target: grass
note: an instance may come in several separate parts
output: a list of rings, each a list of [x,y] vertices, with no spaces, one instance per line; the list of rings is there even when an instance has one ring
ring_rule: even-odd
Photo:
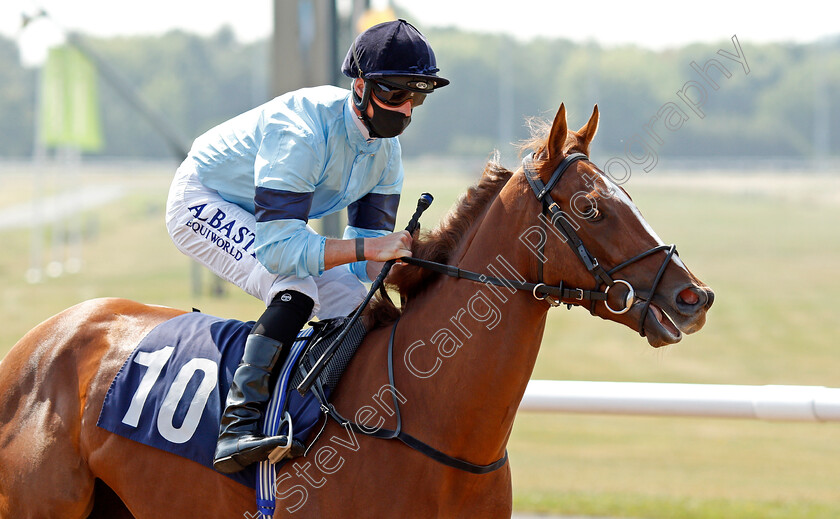
[[[840,491],[837,474],[839,449],[836,426],[821,424],[766,423],[737,420],[722,420],[554,415],[544,416],[522,413],[518,418],[509,450],[514,478],[515,508],[542,512],[635,517],[655,519],[679,518],[837,518]]]
[[[632,180],[628,189],[651,224],[666,242],[674,241],[691,270],[715,290],[717,297],[704,330],[675,346],[656,351],[624,327],[594,319],[583,309],[552,311],[533,378],[698,383],[839,385],[836,301],[840,286],[836,271],[840,261],[840,211],[838,182],[831,177],[787,179],[779,185],[779,177],[732,178],[711,173],[680,177],[659,170],[651,176]],[[840,431],[837,424],[773,423],[733,420],[522,414],[518,416],[509,447],[514,478],[514,504],[518,511],[664,519],[840,518]],[[107,171],[84,171],[86,185],[119,184],[129,192],[121,201],[85,213],[84,267],[81,272],[30,285],[24,281],[31,238],[28,230],[0,230],[0,356],[34,325],[58,311],[91,297],[116,296],[243,319],[254,319],[262,309],[261,303],[231,287],[224,298],[190,292],[191,263],[171,245],[163,224],[163,207],[171,168],[158,167],[125,175]],[[432,191],[437,199],[422,220],[425,226],[433,225],[475,176],[431,173],[421,164],[410,164],[399,221],[407,221],[419,192]],[[27,173],[4,170],[0,175],[0,211],[30,197],[34,186]]]

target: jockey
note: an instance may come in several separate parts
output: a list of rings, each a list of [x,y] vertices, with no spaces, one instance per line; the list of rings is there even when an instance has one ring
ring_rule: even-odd
[[[274,448],[285,443],[284,437],[263,437],[257,424],[270,395],[271,372],[282,364],[301,327],[314,316],[323,319],[350,314],[366,295],[363,282],[370,282],[385,261],[411,255],[411,236],[405,231],[393,232],[403,177],[400,143],[397,138],[410,122],[412,111],[434,90],[450,82],[437,74],[435,55],[426,38],[408,22],[400,20],[378,24],[356,37],[343,63],[341,72],[353,79],[350,91],[332,86],[300,89],[283,95],[219,125],[197,138],[186,160],[179,167],[168,196],[166,226],[178,249],[268,305],[251,330],[228,394],[213,464],[219,472],[232,473],[265,459]],[[342,239],[323,238],[307,225],[308,220],[346,209],[349,221]]]

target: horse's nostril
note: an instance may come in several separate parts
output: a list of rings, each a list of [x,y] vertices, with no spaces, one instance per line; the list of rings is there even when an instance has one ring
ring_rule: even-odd
[[[700,298],[698,294],[691,288],[687,288],[678,293],[678,303],[692,306],[696,305],[700,302]]]
[[[714,293],[711,289],[706,289],[705,293],[707,300],[705,307],[707,310],[711,307],[713,303],[715,298],[715,294]]]

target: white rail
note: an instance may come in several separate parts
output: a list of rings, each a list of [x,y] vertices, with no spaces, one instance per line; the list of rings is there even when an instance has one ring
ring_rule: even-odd
[[[606,414],[746,418],[768,420],[825,422],[840,421],[840,388],[829,388],[821,386],[799,386],[767,385],[763,386],[608,382],[533,380],[529,383],[519,409],[523,411]]]

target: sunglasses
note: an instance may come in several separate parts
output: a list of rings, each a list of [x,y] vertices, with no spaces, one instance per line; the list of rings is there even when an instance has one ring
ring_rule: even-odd
[[[378,100],[387,105],[396,107],[403,105],[406,101],[411,101],[413,107],[423,104],[426,94],[398,88],[390,86],[378,81],[372,81],[373,85],[372,92]]]

